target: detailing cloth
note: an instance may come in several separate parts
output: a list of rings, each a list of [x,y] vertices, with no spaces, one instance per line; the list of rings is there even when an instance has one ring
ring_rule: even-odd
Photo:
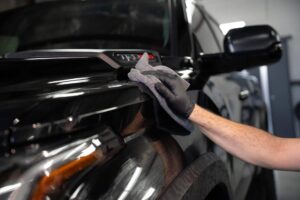
[[[155,84],[161,81],[153,75],[148,74],[146,75],[142,74],[142,72],[149,71],[154,71],[159,70],[163,71],[167,73],[173,74],[179,77],[179,76],[176,72],[169,68],[165,66],[160,65],[154,67],[149,64],[148,58],[148,54],[144,53],[143,55],[137,63],[135,67],[131,69],[131,70],[128,74],[129,79],[133,81],[139,82],[143,84],[148,88],[149,88],[156,98],[163,109],[167,112],[169,116],[179,124],[186,130],[190,132],[193,130],[193,126],[191,122],[187,119],[181,117],[177,115],[170,109],[165,100],[156,90],[155,88]],[[183,79],[181,77],[180,79],[182,84],[185,89],[189,88],[189,83]]]

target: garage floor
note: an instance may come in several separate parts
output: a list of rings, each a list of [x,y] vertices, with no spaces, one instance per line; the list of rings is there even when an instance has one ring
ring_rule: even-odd
[[[300,172],[291,172],[279,171],[275,171],[275,177],[277,194],[278,200],[299,200],[300,198]]]

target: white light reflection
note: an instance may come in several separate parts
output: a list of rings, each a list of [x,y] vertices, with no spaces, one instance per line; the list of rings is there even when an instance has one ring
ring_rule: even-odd
[[[48,170],[53,164],[53,162],[55,161],[52,160],[48,161],[48,162],[44,164],[44,167],[43,165],[45,175],[48,176],[50,175],[50,172]]]
[[[51,167],[53,163],[53,160],[52,160],[48,161],[48,162],[44,164],[44,168],[45,170]]]
[[[118,198],[118,200],[124,200],[132,189],[140,175],[142,171],[142,168],[141,167],[137,167],[134,172],[128,184],[125,189]]]
[[[67,148],[68,150],[68,146],[64,146],[62,147],[61,147],[57,149],[53,150],[49,152],[46,150],[42,151],[42,155],[46,158],[57,155],[57,154],[61,153],[61,152],[66,150]]]
[[[13,121],[13,125],[14,123],[15,125],[19,123],[21,121],[17,118],[16,117]]]
[[[84,143],[80,145],[74,149],[69,153],[65,156],[64,160],[66,160],[72,156],[73,155],[80,151],[85,145],[86,145],[88,144]]]
[[[42,57],[32,58],[28,58],[24,59],[29,61],[32,60],[52,60],[56,59],[54,60],[61,59],[66,59],[75,58],[73,57],[69,57],[63,56],[65,57]],[[80,58],[79,56],[78,58]]]
[[[192,21],[192,17],[195,9],[194,2],[193,0],[186,0],[186,11],[188,23],[190,23],[191,25]]]
[[[111,88],[116,88],[124,86],[121,84],[115,84],[113,85],[109,85],[106,87]]]
[[[20,183],[16,183],[16,184],[5,186],[0,188],[0,195],[13,191],[19,188],[19,186],[20,188],[22,184]]]
[[[77,157],[79,158],[89,155],[95,151],[96,149],[94,145],[90,145],[90,146],[83,150],[82,153]]]
[[[179,73],[181,78],[186,79],[190,78],[190,75],[193,71],[190,69],[186,69],[188,70],[182,70],[177,72]]]
[[[54,81],[48,82],[48,84],[61,84],[69,82],[78,81],[83,81],[87,80],[88,82],[88,77],[82,77],[80,78],[66,79]]]
[[[142,199],[143,200],[147,200],[154,194],[155,190],[153,187],[150,187],[146,192]]]
[[[93,139],[92,142],[96,147],[97,145],[97,147],[101,145],[101,141],[98,139]]]
[[[51,151],[50,152],[45,150],[43,152],[42,150],[42,155],[47,158],[48,157],[54,156],[57,155],[62,152],[67,150],[68,149],[73,146],[83,145],[84,144],[82,143],[87,144],[86,142],[92,140],[90,139],[94,139],[98,137],[97,135],[94,135],[86,139],[75,142],[68,145],[63,146]]]
[[[48,170],[44,170],[45,176],[49,177],[50,176],[50,172]]]
[[[226,35],[227,34],[229,30],[236,28],[241,28],[246,26],[246,23],[243,21],[236,21],[238,22],[233,22],[220,24],[220,26],[219,26],[224,35]]]
[[[52,95],[50,95],[47,97],[54,98],[61,98],[70,97],[79,96],[84,94],[84,92],[75,92],[73,93],[60,93]]]
[[[64,85],[73,84],[82,83],[89,82],[89,80],[87,79],[82,80],[72,81],[71,81],[59,83],[56,85]]]
[[[48,151],[44,150],[43,152],[42,150],[42,154],[45,158],[49,157],[49,155]]]
[[[70,198],[71,200],[76,199],[77,199],[77,197],[79,193],[84,186],[83,182],[82,184],[77,187],[77,188],[72,194]]]

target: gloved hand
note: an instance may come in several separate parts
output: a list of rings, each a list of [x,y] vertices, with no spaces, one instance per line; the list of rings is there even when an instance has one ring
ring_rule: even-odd
[[[149,74],[153,75],[159,79],[162,83],[156,83],[155,86],[156,89],[161,96],[164,97],[169,106],[175,113],[180,115],[185,118],[188,118],[193,110],[195,105],[192,103],[183,86],[179,77],[175,75],[171,74],[162,71],[156,70],[158,71],[144,72],[142,73],[145,74]]]

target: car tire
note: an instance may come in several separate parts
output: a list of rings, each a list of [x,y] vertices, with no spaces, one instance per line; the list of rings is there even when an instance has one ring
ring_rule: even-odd
[[[261,200],[275,200],[277,199],[276,194],[274,177],[273,170],[266,169],[262,168],[260,172],[256,175],[254,176],[249,189],[246,200],[254,200],[252,199]]]
[[[231,186],[230,188],[229,179],[226,168],[224,164],[215,154],[211,153],[207,153],[200,157],[183,170],[175,180],[171,183],[163,194],[159,199],[164,200],[227,200],[232,199]]]

